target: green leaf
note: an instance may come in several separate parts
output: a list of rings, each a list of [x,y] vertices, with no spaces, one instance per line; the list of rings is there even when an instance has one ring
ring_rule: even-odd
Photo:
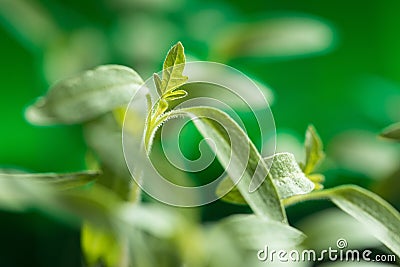
[[[45,183],[40,182],[36,179],[32,179],[28,177],[22,177],[16,178],[7,174],[2,174],[0,177],[0,208],[4,210],[8,210],[16,212],[24,212],[33,208],[39,209],[47,213],[58,210],[54,206],[54,189]]]
[[[173,91],[176,89],[185,84],[189,77],[183,75],[183,71],[185,66],[185,57],[183,45],[179,42],[170,49],[163,64],[162,81],[157,74],[153,75],[155,84],[160,98],[153,107],[151,105],[151,100],[150,96],[147,96],[147,103],[149,108],[152,107],[147,116],[145,135],[144,137],[146,150],[150,153],[151,147],[151,142],[150,142],[161,123],[158,119],[168,108],[169,104],[168,101],[180,99],[186,96],[187,92],[183,90]]]
[[[186,97],[189,94],[186,91],[182,90],[175,90],[175,91],[168,93],[165,95],[165,100],[170,101],[172,101]]]
[[[314,127],[314,126],[310,125],[307,130],[306,133],[305,144],[306,154],[306,158],[303,170],[306,175],[310,174],[318,165],[325,156],[324,152],[323,151],[323,147],[322,142],[319,136]]]
[[[164,99],[160,99],[156,104],[155,112],[153,118],[156,119],[164,113],[168,108],[168,102]]]
[[[235,239],[238,245],[246,249],[257,250],[264,248],[267,243],[269,247],[275,249],[292,248],[295,246],[300,244],[306,237],[302,232],[286,224],[276,221],[272,221],[265,217],[253,215],[234,215],[220,221],[216,226],[221,227],[234,239]]]
[[[25,212],[31,210],[36,210],[73,226],[79,226],[82,219],[88,220],[92,223],[102,227],[107,227],[116,226],[113,217],[116,210],[115,208],[119,202],[116,196],[100,186],[95,185],[87,189],[81,190],[59,190],[54,186],[39,180],[28,178],[9,179],[7,176],[0,179],[0,208],[6,210],[17,212]]]
[[[154,73],[153,76],[154,81],[156,86],[157,91],[159,96],[161,97],[163,93],[162,90],[162,82],[158,74]]]
[[[398,256],[400,256],[400,216],[399,212],[379,196],[367,190],[357,186],[351,185],[345,185],[334,188],[315,192],[299,196],[295,196],[286,200],[286,206],[300,201],[318,199],[329,199],[341,209],[353,217],[368,228],[370,233],[378,239],[390,249]]]
[[[30,179],[33,181],[46,183],[50,185],[55,186],[57,190],[65,190],[72,189],[84,186],[96,180],[100,176],[100,172],[96,171],[81,171],[83,172],[69,173],[60,174],[54,173],[0,173],[0,179]]]
[[[186,108],[165,113],[160,119],[161,122],[171,118],[182,116],[188,116],[194,119],[193,122],[202,135],[206,138],[213,140],[216,145],[215,152],[217,157],[229,176],[235,179],[236,185],[244,198],[249,205],[257,215],[265,216],[276,221],[286,222],[286,215],[282,205],[276,188],[269,173],[268,169],[263,159],[249,138],[238,125],[228,115],[223,112],[213,108],[203,107],[197,107],[193,108]],[[251,187],[252,183],[262,183],[254,192]],[[151,146],[152,140],[150,139],[149,145]]]
[[[115,233],[127,233],[133,229],[138,229],[159,237],[171,237],[179,226],[181,219],[175,214],[161,209],[152,205],[136,205],[132,203],[123,202],[114,192],[101,185],[95,184],[89,188],[85,188],[82,190],[60,190],[40,180],[22,177],[17,179],[4,176],[0,176],[0,209],[16,212],[25,212],[31,210],[36,210],[74,226],[79,227],[82,221],[89,223],[97,229],[107,229]]]
[[[171,48],[168,53],[165,60],[163,65],[162,78],[162,95],[177,88],[184,84],[188,79],[188,77],[183,75],[183,72],[185,64],[185,57],[183,45],[179,42]]]
[[[395,123],[397,124],[393,124],[383,130],[383,131],[380,135],[383,137],[390,139],[397,140],[395,141],[400,141],[400,123]]]
[[[278,153],[272,157],[264,158],[268,166],[270,163],[270,174],[281,198],[287,198],[294,195],[310,193],[313,189],[314,185],[303,173],[299,167],[293,155],[289,153]],[[226,176],[217,189],[217,195],[222,197],[223,193],[232,188],[234,188],[222,198],[223,200],[237,204],[246,204],[238,189],[233,187],[234,185],[232,179]]]
[[[51,87],[46,96],[39,98],[34,105],[30,106],[26,111],[26,117],[29,122],[39,125],[62,124],[68,124],[79,123],[91,120],[113,110],[118,107],[128,104],[134,93],[139,89],[143,82],[140,76],[133,70],[127,67],[115,65],[105,65],[92,70],[87,71],[74,77],[62,80]]]

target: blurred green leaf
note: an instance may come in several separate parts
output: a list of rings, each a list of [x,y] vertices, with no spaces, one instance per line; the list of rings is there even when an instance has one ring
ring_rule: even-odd
[[[165,113],[160,120],[164,121],[170,118],[181,116],[188,116],[192,118],[198,118],[193,121],[197,128],[204,137],[213,140],[216,145],[215,152],[220,162],[224,167],[229,176],[235,179],[236,185],[244,198],[249,205],[257,215],[264,216],[277,221],[286,222],[286,215],[280,201],[279,196],[271,177],[268,173],[268,169],[264,161],[252,142],[239,126],[226,114],[214,108],[200,107],[194,108],[186,108]],[[262,182],[262,185],[253,192],[250,191],[253,182]]]
[[[33,208],[41,209],[45,212],[51,212],[57,210],[55,207],[54,196],[54,192],[50,186],[41,182],[36,179],[31,179],[29,176],[16,178],[7,174],[2,174],[0,177],[0,208],[17,212],[23,212]]]
[[[332,48],[335,40],[334,31],[331,25],[324,21],[310,16],[302,16],[290,14],[285,14],[280,16],[271,17],[263,21],[257,22],[237,24],[227,28],[219,34],[213,55],[226,59],[250,57],[251,58],[259,58],[295,57],[316,54],[324,52]]]
[[[24,1],[2,0],[0,3],[0,23],[5,24],[9,30],[11,34],[15,35],[24,44],[29,48],[40,49],[44,49],[51,40],[60,34],[60,30],[53,20],[51,16],[43,6],[34,1]]]
[[[0,178],[0,208],[3,209],[18,212],[24,212],[28,210],[37,210],[53,217],[59,218],[60,220],[73,225],[77,225],[84,220],[98,228],[119,232],[120,231],[128,231],[133,227],[164,238],[171,237],[175,230],[179,228],[181,218],[176,214],[152,205],[137,205],[121,201],[119,197],[112,191],[100,185],[95,184],[89,188],[81,190],[58,190],[57,187],[39,180],[27,178],[13,178],[2,176]]]
[[[264,159],[270,167],[270,174],[281,198],[286,198],[294,195],[310,193],[314,187],[314,185],[303,173],[299,167],[293,155],[289,153],[278,153],[271,157],[265,158]],[[246,204],[246,202],[240,193],[240,191],[235,187],[231,178],[229,177],[225,177],[218,186],[216,193],[218,196],[222,197],[223,200],[237,204]],[[224,197],[222,194],[228,192]]]
[[[400,216],[399,212],[383,199],[370,191],[354,185],[344,185],[335,188],[313,192],[305,195],[297,196],[287,199],[285,204],[289,205],[300,201],[316,199],[329,199],[341,209],[353,217],[368,228],[369,232],[383,243],[397,255],[400,256]]]
[[[80,190],[58,190],[56,187],[38,180],[27,178],[12,179],[8,178],[0,178],[0,208],[16,212],[25,212],[29,210],[35,210],[58,219],[63,222],[77,226],[82,218],[102,227],[108,227],[115,226],[114,216],[115,208],[119,202],[115,195],[105,189],[95,185],[88,189]]]
[[[336,165],[340,168],[346,169],[358,173],[360,173],[368,177],[379,180],[392,174],[399,168],[400,154],[400,150],[390,142],[383,142],[377,138],[376,133],[364,130],[352,130],[336,135],[329,145],[329,152],[330,158],[334,160]]]
[[[383,130],[383,131],[380,135],[383,137],[390,139],[397,140],[395,141],[400,141],[400,123],[395,123],[397,124],[393,124]]]
[[[245,248],[245,249],[256,250],[262,249],[267,243],[273,249],[291,248],[301,243],[306,237],[302,232],[286,224],[275,221],[272,221],[265,217],[253,215],[234,215],[220,221],[217,225],[218,227],[222,227],[232,238],[236,240],[238,246]]]
[[[74,77],[67,79],[61,81],[52,86],[46,96],[38,99],[35,104],[29,107],[26,112],[26,119],[32,123],[40,125],[57,124],[61,123],[65,124],[80,123],[93,119],[128,103],[133,95],[143,83],[139,75],[131,69],[126,67],[115,65],[105,65],[92,70],[87,71]]]
[[[100,172],[96,171],[82,171],[82,172],[59,174],[55,173],[0,173],[0,179],[29,179],[36,182],[42,182],[54,186],[59,190],[64,190],[77,188],[88,184],[96,180],[100,176]]]
[[[107,40],[107,36],[103,33],[101,29],[93,27],[82,27],[67,34],[63,34],[51,39],[48,43],[44,52],[42,65],[43,67],[43,73],[48,83],[52,84],[66,77],[71,77],[79,73],[92,68],[94,66],[100,65],[110,61]]]

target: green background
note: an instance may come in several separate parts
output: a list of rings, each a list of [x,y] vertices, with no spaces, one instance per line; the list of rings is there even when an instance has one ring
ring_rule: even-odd
[[[0,142],[0,166],[28,170],[34,172],[64,172],[84,169],[84,156],[86,149],[79,126],[38,127],[30,125],[24,118],[24,109],[57,80],[100,64],[123,64],[135,69],[145,78],[160,69],[163,57],[170,46],[181,40],[189,56],[197,59],[224,62],[265,83],[273,90],[275,100],[272,108],[278,132],[278,147],[290,147],[290,140],[296,145],[301,144],[306,126],[311,123],[315,125],[327,149],[328,163],[322,167],[328,187],[346,182],[356,183],[378,192],[398,208],[400,203],[397,193],[399,186],[398,178],[387,190],[384,182],[392,177],[390,171],[399,160],[399,145],[374,138],[384,127],[400,119],[400,34],[399,1],[299,1],[295,0],[279,1],[175,1],[157,0],[145,1],[111,0],[63,1],[59,0],[25,1],[4,1],[0,5],[0,102],[1,123]],[[0,266],[76,266],[80,264],[79,233],[56,223],[33,212],[29,215],[0,214]],[[220,32],[239,23],[253,24],[255,33],[259,30],[256,25],[272,16],[288,17],[299,16],[313,18],[331,28],[334,38],[329,48],[314,54],[284,55],[272,56],[264,51],[254,58],[242,57],[227,58],[211,49],[231,41]],[[205,221],[215,219],[234,208],[226,204],[214,203],[204,210]],[[358,160],[356,156],[343,159],[341,150],[353,142],[358,142],[363,154],[370,155],[368,161]],[[373,171],[367,171],[372,163],[387,155],[392,155],[393,165],[385,164]],[[309,206],[289,210],[289,218],[294,222],[307,214]],[[349,132],[358,133],[369,138],[358,137],[357,133],[347,139]]]

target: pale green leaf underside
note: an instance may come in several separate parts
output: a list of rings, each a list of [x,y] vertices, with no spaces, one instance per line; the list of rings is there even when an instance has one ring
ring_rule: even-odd
[[[122,106],[128,104],[135,92],[139,89],[143,82],[140,76],[133,70],[127,67],[116,65],[104,65],[92,70],[87,71],[74,77],[62,80],[51,87],[46,96],[40,98],[31,106],[26,111],[26,116],[27,120],[34,124],[40,125],[61,124],[73,124],[88,121]]]
[[[389,248],[398,256],[400,256],[400,216],[399,212],[379,196],[367,190],[357,186],[351,185],[345,185],[334,188],[315,192],[300,196],[295,196],[287,200],[286,204],[290,204],[305,200],[320,199],[329,199],[337,205],[341,209],[363,224],[369,229],[369,233],[373,235]]]
[[[257,250],[264,248],[267,243],[270,249],[275,249],[291,248],[300,244],[306,237],[302,232],[286,224],[279,222],[270,220],[264,217],[255,215],[233,215],[223,220],[217,224],[218,227],[222,227],[236,241],[238,245],[246,249]]]
[[[222,165],[226,170],[229,176],[234,178],[236,181],[240,180],[237,184],[238,189],[249,205],[257,215],[265,216],[276,221],[286,222],[286,215],[273,181],[268,173],[268,169],[264,161],[251,141],[239,126],[225,113],[216,109],[207,107],[197,107],[177,110],[174,110],[163,115],[162,121],[172,117],[187,116],[194,118],[193,122],[203,136],[212,140],[217,144],[218,148],[215,152],[217,157]],[[257,181],[263,181],[262,185],[254,192],[250,193],[250,185],[253,179]],[[229,145],[232,141],[233,146]]]
[[[306,158],[303,170],[305,174],[310,174],[318,165],[325,156],[323,151],[323,147],[322,142],[314,127],[311,124],[307,129],[306,133],[305,144],[306,154]]]
[[[270,165],[270,174],[278,191],[279,195],[282,199],[296,195],[309,193],[314,189],[314,185],[303,173],[299,167],[293,155],[289,153],[280,153],[264,159]],[[223,200],[237,204],[247,204],[246,202],[236,187],[234,187],[234,183],[230,177],[225,177],[217,189],[216,194],[221,197]],[[232,189],[229,193],[224,196],[222,194]]]
[[[400,141],[400,123],[395,123],[397,124],[393,124],[386,128],[385,128],[381,134],[381,136],[387,138],[395,140]]]

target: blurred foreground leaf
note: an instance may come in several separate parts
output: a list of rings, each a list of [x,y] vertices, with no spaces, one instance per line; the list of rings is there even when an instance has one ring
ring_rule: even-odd
[[[272,221],[265,217],[254,215],[233,215],[219,222],[217,225],[227,231],[232,238],[237,241],[237,245],[246,249],[255,250],[263,249],[266,244],[272,248],[276,249],[291,248],[301,243],[306,237],[302,232],[286,224],[275,221]]]
[[[42,182],[54,186],[59,190],[64,190],[76,188],[81,187],[90,183],[96,180],[99,176],[101,172],[95,171],[82,171],[82,172],[59,174],[55,173],[0,173],[0,179],[12,179],[31,180],[34,182]]]
[[[113,266],[120,266],[118,267],[128,266],[128,252],[126,248],[122,245],[123,241],[116,235],[112,232],[108,230],[98,228],[90,224],[86,223],[82,226],[81,242],[82,248],[84,253],[86,262],[87,262],[88,266],[96,266],[104,264],[106,266],[112,267]]]
[[[336,244],[337,240],[342,238],[346,239],[348,245],[345,249],[354,249],[378,247],[381,243],[374,236],[365,234],[369,232],[368,227],[358,221],[353,219],[350,215],[346,214],[335,208],[326,210],[312,214],[296,224],[297,228],[304,232],[308,236],[304,243],[309,248],[311,248],[319,252],[327,248]]]

